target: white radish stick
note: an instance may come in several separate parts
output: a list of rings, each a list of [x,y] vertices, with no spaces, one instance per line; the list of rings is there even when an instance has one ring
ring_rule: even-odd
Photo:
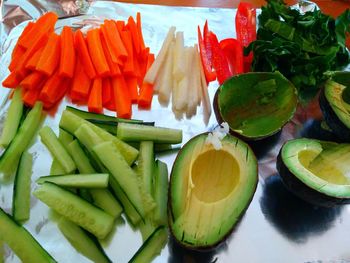
[[[176,35],[175,41],[174,58],[173,75],[176,79],[180,80],[184,77],[186,73],[185,70],[184,51],[185,47],[184,46],[184,33],[182,32],[177,32]]]
[[[178,89],[178,84],[179,84],[175,78],[173,78],[172,93],[172,110],[174,114],[176,119],[179,120],[183,119],[183,112],[182,110],[178,110],[175,108],[176,100],[178,96],[178,94],[177,96],[179,90]]]
[[[170,45],[174,38],[174,34],[176,29],[175,27],[170,27],[166,37],[156,59],[146,74],[144,80],[144,82],[152,84],[154,84],[156,78],[160,70],[160,69],[164,63],[166,56],[168,50]]]
[[[200,67],[201,83],[201,93],[202,97],[203,113],[203,119],[205,124],[208,125],[211,114],[211,105],[208,91],[208,87],[207,84],[203,67],[202,63],[200,59],[200,56],[197,56],[197,61],[198,59]]]
[[[174,50],[175,44],[173,40],[170,45],[167,54],[164,67],[163,66],[164,71],[162,72],[162,76],[158,93],[158,99],[159,103],[163,106],[168,106],[171,93],[173,84],[173,76],[172,71],[173,73],[174,57]]]
[[[201,104],[202,97],[201,92],[201,67],[201,60],[199,51],[198,46],[196,43],[194,46],[195,52],[195,57],[194,57],[196,65],[195,68],[195,85],[197,89],[197,105],[200,106]]]
[[[190,47],[190,60],[188,73],[189,75],[188,96],[188,104],[186,112],[186,118],[189,119],[196,114],[197,110],[198,98],[199,94],[198,93],[198,89],[196,86],[196,75],[197,71],[199,74],[199,69],[196,62],[197,58],[195,52],[197,52],[194,47]]]
[[[175,101],[175,109],[179,111],[180,110],[186,111],[186,110],[188,103],[189,98],[188,89],[189,89],[190,67],[191,51],[189,47],[185,47],[184,57],[185,63],[185,70],[186,74],[178,83],[178,84]]]

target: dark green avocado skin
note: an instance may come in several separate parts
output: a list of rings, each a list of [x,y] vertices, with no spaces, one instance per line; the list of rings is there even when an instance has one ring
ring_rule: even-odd
[[[325,88],[323,87],[320,94],[319,98],[319,102],[322,113],[323,113],[324,119],[329,127],[330,127],[336,136],[342,139],[342,142],[350,142],[350,129],[345,126],[342,122],[337,116],[332,108],[329,103],[325,96]]]
[[[332,197],[319,192],[311,188],[306,185],[301,181],[292,173],[291,173],[287,167],[284,163],[281,156],[281,150],[277,158],[276,166],[280,176],[284,184],[287,189],[298,197],[312,204],[317,206],[328,207],[333,207],[337,205],[346,204],[350,203],[350,199]]]

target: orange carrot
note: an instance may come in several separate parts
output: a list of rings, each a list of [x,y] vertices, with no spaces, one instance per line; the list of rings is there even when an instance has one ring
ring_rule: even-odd
[[[36,89],[26,90],[22,96],[22,100],[26,106],[33,107],[36,101],[38,100],[41,89],[39,88],[40,89]]]
[[[133,17],[131,15],[128,19],[128,21],[127,26],[130,32],[132,37],[132,41],[134,49],[135,50],[137,55],[139,55],[141,52],[141,47],[139,35],[138,31],[137,26]]]
[[[153,84],[151,84],[144,82],[140,90],[140,94],[138,98],[138,107],[144,109],[148,109],[151,107],[153,95]]]
[[[65,26],[64,25],[61,35],[61,54],[60,58],[59,75],[67,77],[72,78],[74,74],[74,69],[76,62],[76,56],[74,44],[74,35],[72,30],[71,27]]]
[[[31,73],[22,80],[19,85],[23,88],[28,90],[31,89],[38,89],[41,85],[44,80],[45,80],[45,76],[43,73],[36,71],[34,71]]]
[[[55,101],[57,97],[60,92],[61,87],[62,89],[62,84],[64,80],[65,79],[60,76],[59,75],[57,70],[56,72],[48,78],[44,84],[39,97],[40,100],[45,103],[49,103],[53,104]]]
[[[137,12],[136,18],[136,22],[139,38],[140,46],[142,51],[144,51],[146,47],[145,46],[145,45],[142,32],[141,16],[140,12]]]
[[[101,42],[100,34],[100,30],[98,29],[93,29],[87,32],[87,42],[90,55],[98,76],[102,77],[107,76],[110,74],[110,70],[105,57]]]
[[[102,113],[103,109],[102,102],[102,79],[100,78],[95,78],[93,82],[89,97],[88,102],[88,109],[90,112],[101,113]]]
[[[89,51],[83,35],[81,31],[77,30],[75,33],[75,38],[74,38],[76,50],[79,58],[88,77],[91,79],[96,77],[96,71],[92,62],[91,57],[89,53]]]
[[[148,64],[148,60],[149,56],[152,56],[153,58],[152,64],[154,60],[154,54],[149,54],[150,50],[149,48],[145,48],[144,52],[145,56],[147,53],[146,59],[142,57],[139,57],[140,73],[139,81],[141,81],[140,87],[141,85],[144,77],[147,71]]]
[[[52,34],[51,34],[47,43],[42,52],[39,60],[36,67],[36,70],[45,74],[50,77],[54,72],[59,64],[60,58],[60,36],[54,33]]]
[[[132,39],[130,31],[121,31],[121,37],[128,53],[128,56],[123,68],[123,73],[133,75],[134,73],[134,60],[133,55],[134,57],[133,50]]]
[[[32,45],[33,42],[37,42],[38,40],[42,38],[42,35],[53,32],[55,24],[58,18],[56,14],[52,12],[48,12],[39,18],[35,23],[30,29],[28,33],[22,38],[19,44],[23,47],[28,48]]]
[[[109,65],[110,71],[110,76],[116,76],[121,75],[121,71],[119,67],[118,63],[114,62],[112,59],[111,54],[107,46],[106,39],[104,35],[101,35],[101,42],[105,57],[108,65]]]
[[[113,90],[110,78],[104,78],[102,84],[102,101],[103,107],[111,111],[116,111],[116,107],[115,106]]]
[[[74,76],[72,83],[70,94],[71,99],[76,102],[77,101],[87,101],[88,96],[90,91],[91,80],[90,79],[84,70],[84,68],[82,64],[79,59],[78,59],[76,64]]]
[[[117,29],[119,33],[124,30],[125,24],[125,22],[121,20],[119,20],[115,22],[116,24]]]
[[[132,105],[129,91],[126,86],[125,80],[124,80],[123,76],[112,77],[112,86],[114,98],[115,105],[117,112],[117,116],[121,118],[131,118],[132,109],[131,106]]]
[[[105,38],[108,49],[114,63],[119,63],[123,64],[126,59],[128,55],[127,51],[123,43],[121,38],[117,27],[115,22],[110,20],[105,20],[105,24],[101,26],[101,30]]]
[[[11,61],[8,67],[8,68],[10,71],[14,71],[19,63],[19,62],[22,58],[22,57],[25,53],[26,49],[22,47],[17,44],[14,49],[12,55]]]
[[[21,80],[22,79],[19,79],[15,72],[11,72],[7,77],[4,81],[3,79],[2,85],[3,87],[10,88],[16,88],[19,84]]]
[[[34,70],[36,69],[36,65],[37,65],[40,59],[43,49],[43,48],[39,49],[34,53],[34,54],[27,62],[25,66],[26,69],[30,70]]]
[[[59,88],[55,94],[55,97],[51,103],[47,105],[44,104],[44,109],[46,106],[46,108],[50,109],[54,107],[55,105],[59,103],[68,91],[71,85],[72,78],[62,77],[61,83],[61,87]]]
[[[12,54],[12,59],[16,54],[16,50],[19,49],[25,49],[23,50],[27,49],[20,44],[23,40],[23,38],[24,38],[29,34],[33,27],[35,23],[33,22],[29,22],[22,32],[16,44]]]
[[[125,79],[127,86],[128,87],[131,98],[131,102],[133,103],[137,103],[138,99],[138,85],[137,78],[135,77],[126,77]]]

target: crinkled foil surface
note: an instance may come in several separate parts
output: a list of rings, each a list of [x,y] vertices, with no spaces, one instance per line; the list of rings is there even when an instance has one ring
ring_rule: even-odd
[[[293,121],[286,125],[278,142],[259,162],[259,184],[254,198],[242,220],[228,240],[215,251],[203,253],[193,253],[182,251],[171,240],[154,262],[214,262],[236,263],[322,262],[350,262],[350,206],[344,206],[331,209],[318,208],[305,203],[287,192],[276,176],[275,162],[279,150],[283,142],[296,136],[308,118],[307,109],[299,109]],[[229,9],[167,7],[161,6],[126,4],[103,1],[91,2],[87,1],[45,0],[9,0],[1,2],[0,45],[0,80],[4,79],[8,73],[7,67],[9,63],[11,53],[16,41],[29,20],[35,19],[45,12],[51,10],[57,12],[60,18],[57,24],[57,32],[65,25],[76,27],[106,18],[126,20],[130,14],[134,16],[138,11],[142,13],[143,30],[145,41],[153,53],[157,54],[169,27],[175,25],[179,31],[185,31],[185,45],[192,45],[197,42],[197,25],[203,25],[208,18],[210,29],[214,31],[220,39],[235,36],[234,27],[235,10]],[[86,258],[74,250],[62,235],[56,226],[55,219],[44,204],[31,197],[31,218],[24,225],[51,255],[59,262],[89,262]],[[156,125],[183,129],[185,142],[195,135],[213,129],[217,124],[214,116],[211,116],[209,125],[205,126],[202,120],[202,111],[190,120],[176,121],[171,111],[171,106],[164,108],[159,105],[155,95],[151,111],[143,111],[133,108],[133,117],[147,121],[156,121]],[[117,222],[114,232],[109,239],[102,242],[104,249],[113,262],[127,262],[142,244],[140,233],[131,229],[123,218]],[[34,182],[38,177],[49,173],[52,157],[38,139],[29,150],[35,155],[32,182],[32,189],[36,187]],[[0,185],[0,206],[11,213],[12,193],[12,184]],[[8,107],[8,90],[0,88],[0,123],[2,123]],[[47,116],[45,123],[57,131],[61,113],[68,102],[64,101],[59,108],[55,116]],[[166,162],[171,170],[176,153],[158,155],[158,158]],[[4,262],[20,262],[18,258],[7,248]],[[216,82],[209,86],[211,101],[218,86]]]

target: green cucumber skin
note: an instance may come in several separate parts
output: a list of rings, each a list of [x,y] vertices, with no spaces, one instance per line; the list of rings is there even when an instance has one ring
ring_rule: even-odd
[[[148,126],[144,125],[137,124],[123,123],[119,123],[117,130],[117,137],[123,141],[129,142],[140,141],[152,141],[155,143],[166,143],[177,144],[182,142],[182,130],[165,128]]]
[[[100,239],[105,238],[111,230],[113,226],[114,220],[112,216],[100,209],[92,205],[78,196],[54,184],[46,182],[42,184],[39,188],[35,190],[33,194],[40,200],[58,213],[90,232]]]
[[[66,174],[71,173],[76,170],[76,166],[74,162],[69,154],[50,127],[46,126],[39,131],[39,134],[41,138],[41,140],[45,145],[53,156],[60,164],[63,167]]]
[[[68,151],[71,156],[76,164],[77,168],[78,169],[80,173],[85,174],[95,173],[95,171],[91,164],[89,159],[82,148],[77,140],[73,140],[68,146]]]
[[[0,161],[0,170],[4,175],[5,178],[8,178],[15,170],[17,166],[18,161],[23,152],[24,152],[31,142],[41,122],[42,110],[42,102],[37,102],[27,115],[25,119],[19,129],[15,137],[10,144],[3,155],[1,156]]]
[[[62,217],[58,223],[59,228],[62,233],[74,248],[83,255],[88,258],[94,262],[101,263],[107,263],[112,262],[107,256],[98,242],[95,237],[94,237],[72,222]]]
[[[168,171],[167,164],[159,160],[157,160],[156,165],[156,170],[155,174],[154,187],[153,196],[156,202],[157,206],[155,210],[154,216],[154,220],[159,224],[162,225],[166,225],[167,223],[167,210],[168,188],[168,184],[169,186],[168,177]]]
[[[51,165],[50,171],[50,175],[56,176],[58,175],[62,175],[66,173],[63,167],[56,158],[54,158]]]
[[[13,218],[18,222],[20,222],[28,220],[30,216],[30,201],[31,181],[33,158],[31,154],[25,151],[22,155],[19,162],[19,167],[18,167],[14,183],[13,199],[12,210]]]
[[[140,144],[139,156],[138,161],[137,172],[141,177],[146,191],[151,194],[152,192],[152,188],[154,169],[155,164],[154,155],[154,143],[151,141],[141,141]]]
[[[160,253],[162,249],[165,245],[168,239],[168,235],[165,227],[164,226],[160,226],[155,230],[143,244],[135,254],[130,260],[129,263],[147,263],[152,261],[154,257]]]
[[[18,130],[21,120],[22,116],[24,112],[23,108],[24,108],[22,100],[22,90],[18,88],[14,92],[4,124],[3,129],[3,131],[0,138],[0,145],[5,148],[9,145],[15,136]]]
[[[14,252],[23,262],[47,263],[48,262],[56,262],[48,253],[34,238],[26,229],[19,225],[8,215],[0,208],[0,240],[4,241]]]
[[[63,187],[84,188],[107,188],[108,186],[109,174],[73,174],[69,175],[49,176],[44,176],[39,178],[36,182],[39,184],[43,184],[45,182],[51,182]]]

